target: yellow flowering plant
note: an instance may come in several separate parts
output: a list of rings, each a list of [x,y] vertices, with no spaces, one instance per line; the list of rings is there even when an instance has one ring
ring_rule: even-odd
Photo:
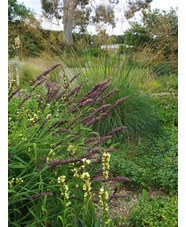
[[[61,64],[56,65],[42,73],[29,84],[28,89],[23,90],[19,87],[14,91],[10,89],[9,96],[9,154],[8,158],[9,164],[9,192],[14,193],[14,186],[18,186],[23,182],[15,176],[24,176],[24,182],[17,194],[21,195],[19,199],[12,194],[10,196],[10,207],[9,211],[10,217],[10,225],[30,225],[28,218],[33,212],[35,215],[32,221],[43,220],[38,224],[45,225],[49,223],[45,220],[50,220],[50,226],[55,225],[57,217],[71,210],[75,204],[77,207],[74,219],[82,218],[81,208],[86,204],[95,203],[94,198],[99,195],[104,215],[108,216],[108,194],[106,190],[96,194],[97,189],[94,183],[94,175],[97,171],[97,168],[102,161],[103,177],[102,182],[108,180],[110,153],[115,148],[111,147],[104,152],[105,141],[111,138],[111,135],[103,137],[103,138],[96,133],[91,128],[95,122],[107,115],[120,103],[126,99],[121,99],[112,106],[109,104],[100,105],[102,92],[109,86],[110,77],[94,86],[83,97],[79,98],[78,95],[83,85],[83,82],[76,86],[71,84],[78,75],[71,79],[69,84],[67,80],[62,86],[53,82],[49,82],[46,75]],[[25,217],[22,216],[22,209],[28,205],[29,211],[25,211]],[[15,211],[14,207],[17,209],[20,216],[15,221]],[[69,218],[65,217],[67,219],[66,224],[75,222]],[[24,200],[23,205],[19,202]],[[65,207],[62,205],[64,200]]]

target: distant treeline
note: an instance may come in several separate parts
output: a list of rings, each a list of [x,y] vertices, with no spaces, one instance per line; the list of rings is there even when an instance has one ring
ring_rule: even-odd
[[[9,57],[13,57],[18,55],[25,56],[36,57],[40,56],[41,53],[45,51],[51,54],[55,54],[60,52],[64,50],[66,46],[63,40],[63,31],[56,31],[48,30],[41,28],[39,24],[35,21],[30,21],[27,23],[18,21],[11,23],[9,21],[8,30],[9,40],[8,49]],[[100,48],[101,45],[106,44],[124,44],[125,35],[120,35],[116,36],[116,35],[109,36],[105,33],[103,34],[93,35],[85,34],[73,33],[74,45],[74,49],[78,48],[78,46],[85,47],[89,48],[90,47]]]

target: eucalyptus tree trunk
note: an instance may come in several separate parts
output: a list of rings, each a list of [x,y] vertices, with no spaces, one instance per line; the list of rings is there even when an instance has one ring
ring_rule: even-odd
[[[73,43],[73,39],[72,34],[73,26],[74,12],[77,5],[77,0],[66,0],[62,1],[64,2],[63,16],[64,32],[64,40],[68,45],[72,45]]]

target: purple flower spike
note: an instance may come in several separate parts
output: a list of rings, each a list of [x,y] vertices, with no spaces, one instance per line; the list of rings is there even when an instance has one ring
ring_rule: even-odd
[[[18,108],[19,110],[21,107],[24,103],[26,101],[34,95],[35,94],[30,94],[32,95],[28,95],[25,99],[24,98]]]
[[[31,85],[35,84],[35,82],[40,80],[43,76],[46,76],[49,72],[53,70],[61,64],[59,63],[55,65],[49,69],[45,71],[40,75],[33,81],[31,82],[29,86],[33,86]]]
[[[125,126],[121,126],[123,127],[119,127],[114,129],[109,133],[105,136],[108,136],[114,133],[115,132],[126,129],[128,127]]]
[[[50,161],[44,165],[39,169],[35,170],[38,172],[42,170],[45,166],[49,166],[51,165],[52,167],[48,169],[48,170],[53,168],[59,165],[71,163],[80,161],[78,162],[82,162],[81,158],[73,158],[71,159],[62,160],[58,159]]]
[[[67,125],[67,129],[69,129],[78,119],[82,114],[79,115],[73,118],[70,124],[69,125],[68,127]]]
[[[113,109],[115,108],[125,100],[130,97],[128,96],[121,98],[115,102],[115,104],[110,108],[111,109],[107,111],[107,114],[110,114]]]
[[[21,88],[20,87],[16,89],[11,95],[8,99],[9,101],[14,95],[18,95],[17,94],[20,90]]]
[[[52,134],[54,134],[63,132],[67,132],[72,133],[72,131],[68,129],[61,129],[59,130]]]
[[[98,117],[97,117],[90,121],[85,125],[86,127],[91,125],[97,121],[98,120],[102,118],[108,114],[105,113],[100,114]]]
[[[35,194],[30,197],[27,197],[26,200],[28,200],[32,198],[36,198],[41,196],[45,196],[48,195],[53,196],[53,194],[48,192],[49,193],[45,193]]]
[[[95,176],[99,176],[98,175],[103,173],[103,168],[101,168],[97,170],[93,175],[93,177]]]
[[[113,181],[120,182],[125,181],[129,181],[131,180],[125,177],[115,177],[117,178],[112,178]]]
[[[101,137],[92,137],[94,138],[90,138],[85,141],[84,144],[88,144],[94,142],[101,139],[99,138]]]
[[[50,118],[50,117],[46,119],[42,124],[38,130],[38,131],[41,130]]]
[[[106,136],[99,141],[95,146],[99,146],[98,145],[103,143],[103,142],[112,138],[112,135],[107,135],[109,136]]]
[[[46,85],[47,88],[52,87],[58,84],[55,82],[48,82],[47,80]]]
[[[41,120],[41,118],[39,118],[39,119],[32,123],[25,128],[28,128],[34,126],[37,122]]]
[[[8,155],[8,159],[9,158],[16,153],[12,153]]]
[[[44,78],[38,82],[35,86],[35,87],[32,88],[31,91],[35,90],[35,88],[39,86],[41,84],[47,79],[45,78]]]
[[[79,100],[80,103],[85,101],[87,99],[91,97],[92,97],[93,93],[97,90],[101,88],[108,82],[113,78],[111,77],[106,80],[97,84],[94,86],[93,87],[90,91],[86,93],[86,94],[83,98]]]
[[[104,149],[100,147],[96,147],[88,153],[83,155],[82,157],[81,155],[81,158],[85,158],[93,156],[94,154],[99,152],[103,150]]]
[[[53,89],[53,90],[50,95],[50,101],[52,101],[56,96],[58,92],[61,87],[60,86],[56,89]]]
[[[68,88],[70,83],[71,83],[81,74],[79,73],[73,77],[70,81],[69,84],[66,85],[65,89],[67,89]]]
[[[115,89],[111,91],[101,99],[101,101],[109,97],[114,93],[118,91],[119,91],[119,89]]]

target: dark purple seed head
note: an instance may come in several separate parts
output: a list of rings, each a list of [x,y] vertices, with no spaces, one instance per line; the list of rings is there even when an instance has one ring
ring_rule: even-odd
[[[129,181],[131,180],[125,177],[115,177],[117,178],[112,178],[112,180],[118,182]]]
[[[26,198],[26,200],[28,200],[32,198],[36,198],[41,196],[45,196],[48,195],[53,196],[53,194],[49,192],[47,193],[45,193],[35,194],[31,196]]]
[[[127,128],[126,126],[121,126],[123,127],[119,127],[112,130],[111,132],[106,135],[107,136],[108,136],[114,133],[115,132],[117,132],[123,130]]]

